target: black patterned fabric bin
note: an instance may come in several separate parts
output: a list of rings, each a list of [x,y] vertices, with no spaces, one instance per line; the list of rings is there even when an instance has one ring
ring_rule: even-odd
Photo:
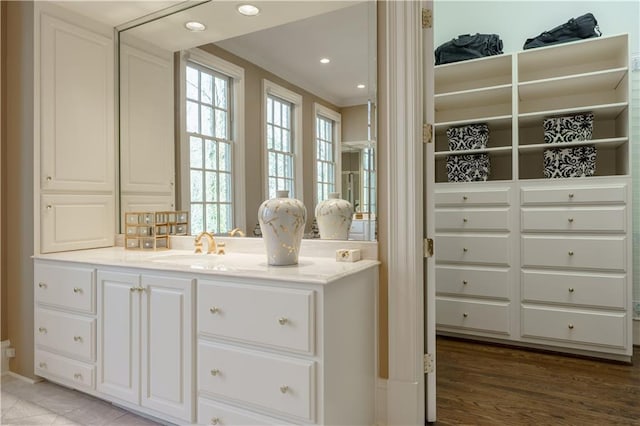
[[[461,150],[482,149],[486,148],[489,138],[489,130],[487,124],[471,124],[466,126],[449,128],[446,132],[449,143],[449,150]]]
[[[452,155],[447,157],[447,176],[449,182],[462,182],[483,181],[487,181],[490,171],[490,162],[488,154],[463,154],[461,155]]]
[[[551,117],[543,119],[544,133],[544,139],[545,143],[553,143],[591,140],[593,131],[593,113],[585,113],[568,116]]]
[[[570,178],[594,176],[596,168],[596,146],[580,146],[582,147],[546,149],[544,151],[544,178]]]

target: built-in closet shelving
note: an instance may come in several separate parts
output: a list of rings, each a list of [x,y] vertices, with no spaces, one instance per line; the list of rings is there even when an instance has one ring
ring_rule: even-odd
[[[500,341],[579,354],[628,361],[632,352],[631,323],[631,199],[629,119],[630,104],[628,34],[585,40],[444,65],[435,66],[435,147],[432,161],[435,167],[436,322],[439,333]],[[544,179],[543,161],[545,148],[597,146],[595,176],[582,178]],[[543,120],[549,117],[591,112],[594,116],[592,140],[550,144],[544,142]],[[487,182],[447,182],[447,159],[450,155],[487,153],[492,164]],[[446,129],[476,123],[487,123],[490,137],[485,149],[449,151]]]

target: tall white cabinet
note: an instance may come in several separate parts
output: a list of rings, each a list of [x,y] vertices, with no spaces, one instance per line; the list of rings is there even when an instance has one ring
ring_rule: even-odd
[[[435,169],[437,328],[441,334],[456,335],[628,361],[632,353],[631,322],[631,186],[630,172],[628,35],[622,34],[439,66],[435,70]],[[488,182],[447,183],[446,163],[449,152],[446,129],[472,123],[488,123],[491,136],[486,149],[454,152],[467,154],[487,153],[492,163]],[[596,176],[583,178],[543,179],[543,152],[545,148],[584,146],[597,146]],[[544,144],[542,121],[546,117],[591,112],[595,115],[592,141]]]
[[[92,25],[49,5],[38,5],[37,11],[36,86],[36,192],[39,196],[40,211],[38,216],[40,231],[39,246],[42,253],[113,245],[114,235],[115,177],[113,40],[110,28]]]

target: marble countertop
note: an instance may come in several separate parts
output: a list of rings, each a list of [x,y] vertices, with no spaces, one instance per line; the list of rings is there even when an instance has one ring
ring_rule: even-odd
[[[267,264],[266,254],[244,253],[228,253],[224,255],[204,254],[196,254],[191,250],[138,251],[134,250],[126,250],[122,247],[103,248],[35,255],[33,259],[38,259],[82,263],[98,266],[109,266],[180,272],[189,272],[194,274],[263,279],[292,282],[301,282],[315,284],[327,284],[355,273],[374,267],[380,263],[376,260],[362,260],[355,262],[338,262],[332,257],[299,257],[299,264],[290,266],[271,266]]]

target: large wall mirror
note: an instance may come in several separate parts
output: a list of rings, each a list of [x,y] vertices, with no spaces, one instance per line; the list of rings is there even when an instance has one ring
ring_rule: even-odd
[[[129,211],[189,210],[192,234],[205,230],[224,235],[238,227],[252,237],[257,226],[257,209],[263,201],[274,196],[276,189],[286,189],[305,204],[308,214],[306,238],[318,237],[313,225],[315,205],[336,191],[353,204],[355,212],[349,240],[374,240],[376,236],[376,10],[374,1],[258,1],[248,17],[239,10],[239,2],[204,2],[204,3],[119,31],[120,133],[120,214]]]

